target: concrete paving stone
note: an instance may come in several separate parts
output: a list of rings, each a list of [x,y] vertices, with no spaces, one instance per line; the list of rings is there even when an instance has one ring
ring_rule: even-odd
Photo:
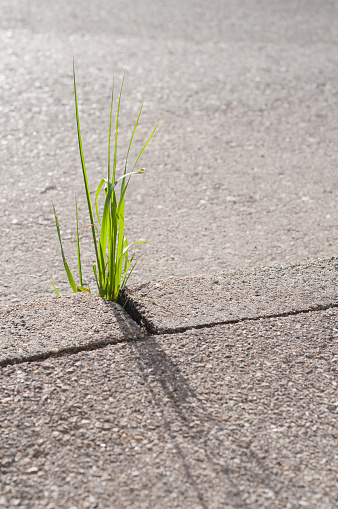
[[[121,343],[91,352],[85,351],[63,357],[3,367],[0,371],[1,396],[0,403],[0,504],[2,509],[17,507],[24,509],[88,508],[193,509],[199,508],[296,509],[335,509],[337,505],[337,367],[338,309],[331,309],[291,316],[230,324],[175,334],[149,336],[140,341]]]
[[[126,289],[121,295],[121,303],[127,302],[125,308],[139,323],[143,323],[151,333],[177,332],[190,328],[245,319],[293,313],[306,310],[338,305],[338,258],[317,260],[290,265],[278,265],[253,269],[246,269],[228,273],[182,277],[147,283],[135,289]]]
[[[126,78],[121,102],[117,175],[123,171],[125,154],[143,97],[144,108],[129,159],[130,168],[165,107],[167,111],[139,164],[148,170],[131,181],[126,196],[126,220],[129,241],[150,240],[149,248],[129,279],[133,287],[151,280],[191,274],[225,272],[277,263],[295,263],[300,260],[336,256],[338,239],[338,148],[337,141],[338,119],[338,4],[332,0],[250,0],[212,0],[128,0],[59,0],[55,3],[38,0],[1,0],[0,33],[0,234],[2,241],[0,256],[0,300],[5,303],[52,296],[54,292],[45,274],[50,275],[62,294],[71,293],[62,262],[53,213],[52,201],[58,214],[67,260],[71,269],[77,267],[76,230],[74,193],[78,199],[80,237],[84,276],[92,287],[96,286],[91,264],[95,261],[86,202],[77,139],[73,91],[72,63],[75,56],[83,147],[92,199],[100,181],[106,177],[108,128],[113,75],[117,91],[126,67]],[[136,256],[144,250],[140,244]]]
[[[57,355],[67,352],[73,352],[84,349],[90,349],[119,341],[135,339],[140,336],[140,328],[118,304],[83,293],[67,297],[60,297],[21,303],[16,305],[1,306],[0,311],[0,365],[15,363]]]

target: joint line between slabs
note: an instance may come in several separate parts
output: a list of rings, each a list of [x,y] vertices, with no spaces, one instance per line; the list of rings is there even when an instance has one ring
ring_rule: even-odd
[[[191,330],[210,328],[221,325],[234,324],[250,321],[257,321],[263,319],[267,319],[283,317],[292,316],[314,312],[324,311],[328,309],[338,308],[338,303],[332,303],[334,304],[319,305],[305,309],[296,310],[292,310],[284,312],[250,317],[236,318],[204,324],[198,324],[194,326],[190,326],[164,329],[156,329],[153,324],[148,322],[145,317],[141,317],[141,323],[146,327],[147,331],[150,335],[171,334],[176,334]]]
[[[108,341],[102,341],[99,343],[89,343],[76,347],[72,346],[63,348],[57,351],[47,351],[47,352],[19,357],[15,357],[2,360],[0,360],[0,369],[7,366],[20,364],[28,362],[36,362],[43,361],[50,358],[61,358],[69,355],[73,355],[82,352],[99,350],[111,345],[116,345],[120,343],[126,343],[143,339],[143,334],[139,338],[125,339],[124,338]]]
[[[142,323],[146,328],[138,338],[126,339],[123,338],[119,340],[102,342],[98,344],[90,343],[76,347],[67,347],[55,352],[47,352],[19,358],[5,359],[0,362],[0,368],[6,367],[12,365],[16,365],[28,362],[36,362],[43,361],[50,358],[61,358],[65,356],[71,355],[87,351],[95,351],[111,345],[115,345],[121,343],[127,343],[135,341],[143,340],[147,337],[154,335],[167,334],[176,334],[196,329],[208,329],[220,325],[235,324],[250,321],[256,321],[264,319],[292,316],[327,310],[327,309],[338,308],[338,304],[328,304],[305,309],[267,315],[263,315],[255,317],[247,317],[216,322],[208,324],[199,324],[195,326],[190,326],[164,330],[163,331],[153,330],[151,325],[142,316]]]

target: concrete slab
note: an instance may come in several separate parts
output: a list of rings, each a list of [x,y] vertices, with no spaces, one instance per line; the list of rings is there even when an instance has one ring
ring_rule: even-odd
[[[37,300],[16,305],[0,307],[0,366],[74,352],[86,349],[91,349],[125,340],[135,339],[140,336],[140,328],[119,305],[87,294],[81,293],[72,296]]]
[[[253,0],[212,1],[200,0],[96,0],[44,2],[40,0],[1,0],[0,33],[0,234],[2,241],[0,255],[0,301],[5,303],[54,296],[46,272],[62,293],[71,292],[62,262],[52,207],[54,202],[63,233],[64,249],[71,270],[77,269],[76,228],[74,193],[78,199],[79,225],[84,277],[94,289],[93,251],[87,206],[77,140],[73,90],[72,65],[75,56],[83,147],[92,199],[102,178],[106,178],[108,129],[113,76],[118,90],[125,67],[127,69],[121,104],[117,176],[123,171],[124,159],[142,98],[146,101],[130,157],[130,168],[162,112],[169,108],[139,164],[148,171],[132,180],[126,196],[127,241],[150,240],[149,249],[137,265],[129,282],[133,287],[151,280],[191,274],[227,272],[249,267],[336,256],[338,241],[338,102],[337,1]]]
[[[335,363],[337,349],[338,309],[333,309],[286,317],[230,324],[171,335],[150,336],[141,341],[116,344],[99,350],[0,368],[0,507],[27,509],[87,508],[192,509],[201,508],[296,509],[336,509],[338,468],[336,456],[337,414],[337,367]]]
[[[279,265],[219,274],[192,276],[181,278],[173,278],[158,282],[152,282],[124,292],[121,297],[121,303],[127,302],[125,307],[133,318],[140,323],[144,324],[151,333],[175,332],[197,327],[246,319],[287,314],[308,310],[338,305],[338,258],[324,259],[290,265]]]

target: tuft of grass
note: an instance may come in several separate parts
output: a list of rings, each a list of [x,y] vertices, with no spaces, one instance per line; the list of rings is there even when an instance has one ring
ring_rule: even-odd
[[[134,171],[142,155],[155,132],[165,112],[155,126],[135,161],[131,171],[127,172],[129,154],[143,107],[143,101],[133,129],[124,164],[124,170],[121,176],[116,177],[118,131],[121,99],[125,73],[123,77],[118,99],[115,128],[113,163],[111,168],[111,138],[114,96],[114,83],[111,98],[108,144],[108,161],[107,178],[101,180],[97,188],[95,196],[95,209],[98,226],[94,221],[93,207],[90,194],[83,151],[79,118],[75,71],[75,65],[73,60],[73,75],[78,142],[85,190],[96,263],[93,264],[93,270],[98,290],[98,295],[112,301],[117,301],[119,292],[126,284],[136,264],[144,253],[136,260],[134,260],[135,252],[130,256],[129,252],[131,247],[136,244],[144,243],[147,241],[133,242],[129,244],[125,234],[125,195],[132,175],[139,175],[145,172],[144,168]],[[77,253],[79,277],[79,282],[77,286],[67,263],[63,249],[60,229],[55,207],[53,206],[56,227],[61,250],[62,259],[69,283],[74,293],[81,292],[91,293],[89,286],[84,283],[82,271],[77,200],[75,196],[77,244]],[[100,218],[98,203],[100,195],[103,190],[104,203],[102,216]],[[60,295],[55,285],[50,281],[58,295]]]

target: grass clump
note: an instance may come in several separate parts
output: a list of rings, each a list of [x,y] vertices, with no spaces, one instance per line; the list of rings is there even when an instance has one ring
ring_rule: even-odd
[[[144,169],[134,171],[144,151],[155,132],[164,113],[154,128],[135,161],[131,171],[127,173],[128,158],[143,106],[143,101],[139,112],[132,133],[125,160],[123,174],[117,178],[116,173],[118,132],[121,97],[125,74],[124,73],[119,95],[116,116],[114,151],[112,168],[110,162],[111,133],[114,98],[114,84],[112,92],[110,115],[108,143],[108,163],[107,178],[101,180],[97,188],[95,198],[95,209],[98,226],[94,222],[93,206],[91,200],[83,152],[79,118],[74,61],[73,64],[73,72],[76,118],[79,149],[86,196],[96,262],[92,266],[98,290],[98,295],[112,301],[117,301],[119,292],[126,284],[136,264],[142,255],[134,262],[135,252],[131,257],[128,252],[133,245],[146,242],[133,242],[129,245],[125,233],[125,195],[132,175],[139,175],[144,173]],[[54,205],[53,206],[56,227],[61,250],[62,259],[69,283],[74,293],[81,292],[91,293],[89,286],[84,283],[82,272],[77,201],[75,196],[76,212],[77,251],[79,278],[79,285],[76,284],[65,258],[58,219]],[[102,216],[99,215],[98,201],[101,192],[104,192],[104,203]],[[60,295],[55,285],[51,282],[55,291]]]

